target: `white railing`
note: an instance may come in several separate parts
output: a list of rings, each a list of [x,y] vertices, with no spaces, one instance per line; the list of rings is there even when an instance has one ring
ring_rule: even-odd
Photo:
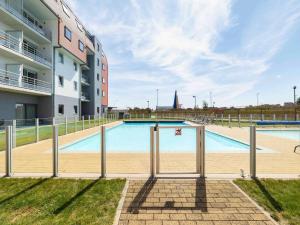
[[[85,92],[81,92],[81,100],[84,101],[89,101],[90,99],[90,98],[89,94]]]
[[[24,16],[24,10],[20,9],[21,10],[16,9],[13,5],[8,2],[4,0],[0,0],[0,7],[4,9],[11,14],[19,19],[26,24],[31,28],[39,33],[51,41],[51,32],[46,30],[47,29],[43,29],[34,23]]]
[[[1,45],[14,51],[30,58],[49,67],[52,67],[52,63],[40,52],[38,50],[27,44],[22,42],[9,34],[1,30],[0,31],[0,45]]]
[[[47,93],[51,93],[51,83],[45,82],[47,81],[40,80],[33,78],[25,76],[20,75],[9,71],[0,69],[0,84],[8,85],[9,86],[18,87],[31,90],[43,92]]]
[[[82,75],[81,80],[82,83],[87,85],[91,84],[89,82],[89,80],[88,76],[84,75]]]

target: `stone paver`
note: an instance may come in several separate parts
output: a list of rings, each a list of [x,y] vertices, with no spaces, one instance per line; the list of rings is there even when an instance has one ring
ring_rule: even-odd
[[[147,180],[134,180],[130,181],[120,217],[119,221],[119,225],[129,225],[133,224],[144,225],[196,225],[200,224],[207,225],[258,224],[273,224],[273,222],[245,196],[229,181],[214,180],[205,181],[202,179],[151,179]]]

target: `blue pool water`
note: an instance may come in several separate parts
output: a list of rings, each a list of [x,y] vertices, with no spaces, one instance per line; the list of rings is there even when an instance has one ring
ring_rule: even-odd
[[[270,135],[278,137],[285,138],[289,139],[296,140],[300,141],[300,130],[257,130],[258,133]]]
[[[149,152],[150,146],[150,126],[155,126],[155,123],[134,123],[125,123],[107,130],[106,135],[107,152]],[[195,152],[196,146],[196,129],[192,127],[188,128],[182,128],[182,135],[178,136],[175,136],[175,128],[160,128],[160,152]],[[206,131],[205,137],[206,139],[206,152],[238,152],[243,151],[245,152],[249,150],[249,146],[245,144],[209,131]],[[99,152],[100,146],[100,134],[97,134],[62,148],[62,151],[67,152]],[[188,125],[180,121],[175,123],[159,123],[159,127],[170,126],[186,126]]]

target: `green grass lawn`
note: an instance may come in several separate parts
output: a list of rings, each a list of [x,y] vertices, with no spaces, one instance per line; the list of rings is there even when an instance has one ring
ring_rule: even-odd
[[[33,143],[36,141],[36,132],[35,127],[29,127],[27,128],[17,129],[16,134],[16,146],[20,146],[28,144]],[[39,127],[40,139],[41,140],[52,138],[52,128],[51,124],[46,126],[41,126]],[[92,120],[91,119],[90,124],[88,120],[84,120],[84,129],[92,128],[92,127],[101,125],[106,123],[107,121],[102,119],[98,120],[98,119],[94,120],[96,121]],[[4,132],[0,132],[0,151],[6,150],[5,149],[5,134]],[[69,121],[67,127],[68,133],[71,133],[75,132],[75,122]],[[60,124],[59,126],[58,124],[59,134],[60,136],[65,134],[65,124]],[[78,131],[82,130],[83,126],[83,122],[81,121],[77,121],[76,123],[76,127],[77,131]],[[113,121],[109,121],[107,122],[111,122]]]
[[[260,205],[270,212],[272,217],[283,224],[298,225],[300,224],[300,180],[276,180],[272,179],[252,180],[243,180],[239,179],[234,181],[243,190],[251,197]]]
[[[22,225],[43,224],[48,225],[83,224],[81,225],[90,224],[113,224],[113,221],[115,213],[125,181],[120,179],[112,180],[86,180],[64,179],[14,179],[0,178],[0,217],[1,225],[16,224]]]

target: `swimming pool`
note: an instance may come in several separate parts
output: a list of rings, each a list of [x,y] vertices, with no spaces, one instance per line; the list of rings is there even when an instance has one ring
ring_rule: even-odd
[[[115,153],[130,152],[136,153],[143,152],[149,152],[150,146],[150,126],[155,126],[154,122],[140,123],[126,122],[115,127],[108,129],[106,133],[106,145],[107,152]],[[160,129],[160,152],[195,152],[196,146],[196,129],[191,126],[189,128],[183,127],[181,136],[175,136],[175,129],[168,128]],[[206,130],[205,139],[206,137],[206,152],[223,152],[223,153],[245,152],[249,152],[249,146],[243,143]],[[100,151],[100,133],[94,135],[76,142],[67,146],[62,147],[60,151],[67,152],[90,152],[94,153]],[[163,127],[164,126],[187,126],[187,124],[183,122],[166,122],[160,122],[159,126]]]
[[[257,130],[257,133],[265,134],[270,135],[277,137],[285,138],[289,139],[296,140],[300,141],[300,130]]]

